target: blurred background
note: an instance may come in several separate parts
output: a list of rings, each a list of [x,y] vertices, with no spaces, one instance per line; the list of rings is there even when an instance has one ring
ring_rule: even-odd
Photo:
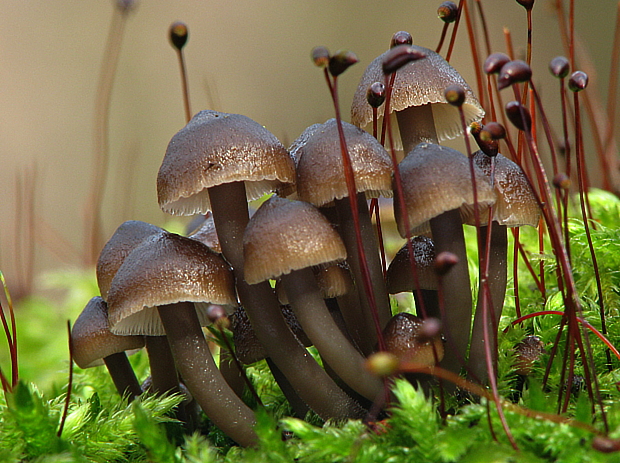
[[[185,123],[177,56],[168,41],[168,28],[173,21],[182,20],[189,26],[189,41],[185,48],[192,110],[211,109],[243,114],[263,124],[287,145],[308,126],[334,116],[322,72],[311,64],[309,53],[314,46],[325,45],[332,51],[342,48],[353,50],[361,60],[340,78],[343,113],[347,120],[352,94],[368,62],[387,49],[392,34],[400,29],[411,32],[416,44],[435,49],[443,24],[436,16],[440,1],[416,0],[369,1],[285,0],[190,1],[140,0],[126,18],[109,110],[109,162],[102,197],[102,238],[105,242],[123,220],[135,219],[163,225],[170,219],[157,206],[155,179],[169,140]],[[108,34],[115,14],[116,2],[109,0],[70,1],[0,0],[0,184],[0,266],[15,297],[42,290],[38,276],[50,270],[79,268],[89,264],[84,238],[93,174],[96,93]],[[609,0],[596,2],[576,1],[576,30],[593,64],[589,92],[604,103],[615,24],[616,3]],[[533,12],[533,50],[535,77],[544,96],[554,101],[557,84],[546,69],[552,57],[563,53],[554,0],[537,0]],[[526,33],[526,11],[514,0],[482,0],[494,51],[505,51],[504,26],[510,30],[517,55],[523,57]],[[474,88],[474,75],[466,28],[461,24],[451,62]],[[558,115],[550,115],[559,128]],[[476,8],[479,2],[470,1],[470,8]],[[599,181],[593,169],[593,184]],[[462,149],[462,140],[453,143]]]

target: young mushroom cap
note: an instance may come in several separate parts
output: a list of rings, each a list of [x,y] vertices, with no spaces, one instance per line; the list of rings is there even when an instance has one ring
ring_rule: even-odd
[[[425,236],[415,236],[411,240],[414,256],[414,263],[416,267],[420,288],[426,290],[437,290],[438,286],[437,277],[434,266],[435,262],[435,254],[434,245],[431,239]],[[415,291],[415,287],[407,244],[405,243],[397,253],[391,262],[386,273],[386,281],[388,292],[394,294],[405,292]]]
[[[315,124],[307,128],[290,147],[290,152],[295,161],[297,174],[297,191],[299,199],[321,207],[336,199],[341,199],[348,196],[337,126],[334,118],[322,124]],[[343,122],[343,128],[354,174],[356,188],[358,193],[365,192],[367,197],[392,196],[391,183],[392,165],[389,155],[377,140],[366,132],[350,124]]]
[[[450,85],[458,84],[465,90],[465,101],[462,107],[467,124],[476,121],[480,121],[484,115],[484,111],[472,90],[462,77],[441,55],[427,48],[410,45],[426,54],[426,58],[413,61],[405,65],[397,71],[393,87],[390,113],[402,111],[410,107],[430,104],[434,121],[437,141],[455,138],[463,133],[458,109],[447,103],[444,96],[444,89]],[[354,94],[351,111],[351,120],[354,125],[364,128],[373,121],[373,110],[367,102],[366,95],[369,86],[375,82],[384,82],[382,63],[385,56],[390,51],[386,51],[371,62],[366,69]],[[383,116],[384,110],[384,104],[378,108],[378,116]]]
[[[236,305],[236,300],[233,276],[229,266],[220,255],[213,252],[206,245],[186,237],[166,232],[136,248],[125,260],[114,277],[108,296],[110,325],[113,332],[117,333],[130,334],[139,330],[143,334],[154,336],[165,334],[156,307],[181,302],[208,302],[221,305]],[[208,316],[202,311],[198,309],[198,317],[203,326],[209,324]]]
[[[410,232],[414,234],[427,232],[429,220],[447,211],[459,209],[463,221],[473,215],[474,196],[468,158],[451,148],[434,144],[422,143],[415,147],[399,165],[402,179],[405,205],[409,220]],[[477,199],[481,214],[495,202],[495,193],[486,175],[478,168],[474,166],[477,189]],[[400,198],[396,198],[394,210],[400,236],[406,237],[407,233],[398,202]]]
[[[137,349],[144,347],[145,341],[143,336],[129,335],[116,335],[111,333],[109,329],[107,305],[101,297],[97,296],[92,298],[87,304],[78,317],[72,327],[73,359],[80,368],[87,368],[102,365],[104,358],[114,354]]]
[[[517,164],[499,153],[493,158],[489,157],[480,150],[473,154],[474,163],[490,178],[493,159],[495,164],[493,173],[494,187],[497,193],[497,198],[493,210],[493,220],[508,227],[517,227],[525,225],[538,226],[541,212],[530,183],[523,171]],[[474,222],[466,222],[472,224]]]
[[[431,338],[427,337],[423,329],[425,321],[409,313],[402,312],[394,315],[384,329],[384,333],[387,351],[397,356],[401,360],[415,363],[426,366],[432,366],[443,359],[444,353],[444,349],[443,342],[439,333],[434,334]]]
[[[140,221],[133,220],[125,222],[119,226],[103,248],[99,256],[96,269],[96,275],[100,293],[104,300],[107,300],[108,292],[114,276],[129,253],[149,237],[155,237],[165,232],[163,229],[154,225]]]
[[[294,270],[340,261],[346,259],[346,250],[338,234],[320,212],[309,203],[293,201],[273,196],[262,204],[249,223],[244,236],[245,280],[250,284],[254,284],[289,273]]]
[[[270,191],[276,190],[294,182],[295,177],[294,164],[287,151],[274,135],[262,126],[245,116],[208,110],[197,113],[188,124],[171,139],[158,174],[157,185],[159,205],[166,212],[177,215],[189,215],[206,212],[211,209],[208,188],[221,184],[240,181],[245,182],[248,199],[255,199]]]

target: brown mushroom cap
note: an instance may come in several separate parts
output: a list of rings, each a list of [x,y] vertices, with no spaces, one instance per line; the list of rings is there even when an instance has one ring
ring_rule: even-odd
[[[103,358],[118,353],[143,348],[145,343],[143,336],[124,336],[112,334],[109,329],[107,305],[103,299],[97,296],[92,298],[87,304],[74,323],[72,329],[73,359],[80,368],[87,368],[103,364]]]
[[[441,361],[444,355],[444,347],[439,333],[431,339],[426,339],[421,332],[425,320],[408,313],[403,312],[394,315],[384,329],[385,342],[387,351],[395,355],[402,360],[408,361],[427,366],[432,366],[436,364],[433,346],[437,355],[437,360]]]
[[[136,248],[125,260],[114,277],[108,296],[110,327],[113,332],[124,334],[138,333],[153,336],[164,335],[165,331],[157,312],[157,306],[173,304],[179,302],[208,302],[221,305],[236,305],[236,300],[233,276],[229,266],[220,255],[215,253],[202,243],[182,236],[166,232]],[[210,323],[205,311],[197,310],[199,319],[203,326]]]
[[[213,186],[238,181],[245,181],[248,199],[255,199],[270,191],[274,191],[288,184],[294,183],[295,175],[294,164],[287,151],[277,138],[261,125],[244,116],[208,110],[197,113],[188,124],[171,139],[158,174],[157,189],[160,208],[166,212],[177,215],[189,215],[206,212],[211,209],[207,189]]]
[[[299,199],[309,202],[317,206],[322,206],[336,199],[340,199],[348,196],[336,119],[331,119],[323,124],[316,124],[309,127],[297,138],[290,148],[291,156],[295,159],[297,174],[297,191]],[[389,155],[377,140],[366,132],[343,121],[343,128],[354,174],[357,193],[366,192],[367,197],[392,196],[391,183],[392,165]]]
[[[430,238],[423,236],[415,236],[411,240],[414,256],[414,262],[416,266],[420,289],[436,290],[438,286],[437,275],[434,268],[435,258],[434,244]],[[404,292],[414,291],[415,287],[412,273],[407,243],[396,253],[388,268],[386,275],[386,283],[389,294],[393,294]]]
[[[311,204],[300,201],[293,201],[273,196],[261,205],[248,224],[244,237],[245,279],[251,285],[295,270],[346,259],[346,251],[341,239],[324,216]]]
[[[221,253],[221,248],[215,227],[214,221],[211,212],[208,212],[201,223],[199,227],[192,231],[188,236],[190,238],[201,242],[217,253]]]
[[[441,55],[427,48],[411,45],[426,54],[426,58],[413,61],[404,66],[397,71],[392,93],[391,112],[403,110],[411,106],[420,106],[426,104],[431,104],[438,141],[454,138],[462,134],[462,128],[458,109],[445,101],[444,90],[450,85],[458,84],[465,90],[465,101],[462,107],[468,125],[472,122],[481,120],[484,115],[484,111],[472,90],[462,77]],[[375,81],[384,82],[382,63],[385,56],[389,50],[371,61],[362,77],[354,96],[351,111],[351,120],[354,125],[364,128],[373,121],[372,109],[365,99],[368,89]],[[378,115],[383,117],[384,105],[378,107]]]
[[[164,230],[154,225],[144,222],[132,220],[133,221],[127,221],[120,225],[102,249],[98,259],[96,271],[97,280],[101,296],[107,301],[107,296],[112,280],[128,254],[146,239],[164,233]]]
[[[436,144],[421,143],[412,150],[399,165],[403,186],[405,206],[409,217],[409,223],[412,234],[424,233],[427,229],[427,223],[430,219],[450,210],[459,209],[463,218],[471,217],[473,213],[473,193],[469,162],[468,158],[456,150]],[[495,193],[488,179],[480,169],[474,166],[477,188],[479,208],[482,214],[495,200]],[[394,209],[399,232],[405,238],[406,230],[396,198]]]
[[[517,227],[525,225],[538,226],[541,212],[530,183],[523,171],[517,164],[500,154],[495,155],[494,182],[494,187],[497,193],[497,198],[493,210],[493,220],[508,227]],[[490,179],[492,158],[480,151],[476,151],[473,155],[474,162]]]

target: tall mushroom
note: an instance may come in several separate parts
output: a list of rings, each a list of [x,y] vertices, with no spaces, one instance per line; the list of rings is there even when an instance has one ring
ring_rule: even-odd
[[[490,350],[494,357],[492,361],[496,362],[497,348],[496,340],[498,323],[503,309],[507,275],[507,227],[519,227],[525,225],[538,226],[541,212],[528,178],[517,164],[500,154],[493,157],[489,156],[482,151],[478,151],[472,155],[475,163],[493,183],[497,199],[492,209],[492,219],[490,233],[489,275],[488,282],[491,304],[487,316],[487,325],[491,343]],[[483,294],[479,292],[477,307],[473,327],[469,359],[469,369],[473,377],[485,382],[488,374],[485,354],[484,331]],[[486,243],[488,221],[482,220],[481,235]]]
[[[407,234],[401,214],[400,200],[404,202],[412,235],[430,226],[436,254],[450,252],[458,258],[458,262],[443,278],[443,288],[450,288],[449,297],[445,297],[445,315],[442,320],[447,340],[446,353],[442,365],[454,372],[459,372],[465,360],[469,340],[472,311],[472,298],[461,214],[467,216],[473,207],[474,197],[469,163],[466,157],[454,149],[433,144],[421,143],[415,147],[399,165],[402,178],[404,198],[395,197],[394,210],[399,232],[404,238]],[[488,179],[481,170],[475,167],[474,171],[476,178],[478,205],[482,211],[495,201],[495,194]]]
[[[362,280],[361,262],[358,255],[356,235],[354,229],[347,187],[345,181],[336,120],[331,119],[323,124],[316,124],[307,128],[295,141],[291,147],[291,154],[295,159],[297,174],[297,192],[299,199],[309,202],[318,207],[323,207],[334,202],[337,213],[337,227],[347,249],[347,260],[352,272],[359,296],[359,310],[355,307],[343,307],[343,311],[353,309],[353,314],[343,313],[349,330],[366,355],[374,349],[377,337],[371,314],[371,308]],[[368,263],[374,296],[377,306],[379,322],[381,330],[392,316],[378,253],[378,243],[369,213],[366,198],[381,196],[392,197],[391,182],[392,167],[389,155],[374,137],[348,123],[343,123],[343,128],[354,174],[362,239]]]
[[[216,367],[207,344],[193,302],[209,302],[221,305],[236,305],[233,276],[227,263],[205,245],[192,239],[169,233],[164,233],[144,243],[127,256],[114,277],[108,296],[110,326],[113,333],[131,329],[131,324],[136,319],[144,319],[156,334],[163,327],[175,360],[175,364],[193,397],[211,420],[230,437],[242,445],[251,445],[255,443],[254,414],[229,387]]]
[[[344,260],[346,251],[341,239],[323,215],[314,207],[307,202],[289,200],[273,196],[260,207],[249,222],[244,238],[245,273],[247,282],[251,284],[275,278],[280,278],[292,307],[305,332],[316,347],[322,357],[345,383],[367,399],[373,401],[381,394],[382,382],[364,369],[364,358],[350,342],[336,324],[324,302],[323,297],[314,276],[312,267]]]
[[[467,124],[481,120],[484,115],[484,111],[471,89],[462,77],[441,55],[427,48],[411,45],[414,48],[425,54],[425,58],[413,61],[397,70],[393,86],[390,112],[396,115],[404,153],[408,153],[420,142],[437,143],[443,140],[454,138],[463,133],[458,110],[445,102],[444,91],[449,85],[457,84],[463,87],[466,96],[463,108]],[[368,88],[375,82],[384,80],[382,62],[389,50],[373,60],[366,69],[361,79],[354,96],[351,111],[351,122],[358,127],[365,127],[373,121],[372,108],[367,104],[366,96]],[[378,108],[378,115],[383,117],[384,105]]]

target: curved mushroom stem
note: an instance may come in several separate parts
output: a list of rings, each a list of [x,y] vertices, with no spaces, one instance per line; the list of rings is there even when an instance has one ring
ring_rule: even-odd
[[[297,318],[305,332],[316,347],[322,357],[332,368],[339,377],[356,392],[373,402],[381,393],[383,385],[379,378],[374,376],[364,368],[364,358],[340,330],[326,306],[311,269],[305,268],[281,276],[281,281]]]
[[[167,336],[145,336],[145,346],[148,354],[149,360],[152,383],[151,390],[155,393],[179,392],[179,380],[176,367],[168,341]]]
[[[493,364],[497,365],[497,328],[502,311],[505,297],[507,274],[507,227],[492,221],[490,240],[490,252],[488,268],[488,285],[492,303],[487,305],[487,325],[490,336],[492,359]],[[481,284],[478,299],[474,320],[468,367],[471,375],[483,382],[488,382],[488,376],[484,335],[483,298],[482,286]],[[480,230],[484,250],[486,247],[487,227],[483,226]]]
[[[123,397],[127,396],[129,404],[142,393],[142,392],[139,382],[125,352],[119,352],[103,358],[105,364],[116,387],[119,394]]]
[[[219,368],[222,375],[226,381],[236,394],[237,396],[241,398],[246,385],[243,377],[244,373],[240,371],[236,363],[232,360],[230,351],[221,348],[220,353],[220,361]]]
[[[413,106],[401,111],[395,111],[403,147],[405,155],[411,151],[418,144],[424,142],[438,144],[438,138],[436,132],[433,114],[430,104],[425,104],[421,106]]]
[[[472,311],[472,299],[468,266],[463,229],[458,208],[444,213],[430,220],[430,225],[437,256],[442,252],[450,252],[458,257],[458,263],[451,268],[443,277],[443,288],[449,289],[450,293],[444,297],[445,317],[442,317],[442,322],[447,339],[446,354],[441,363],[443,368],[458,374],[464,365],[470,334]]]
[[[196,401],[211,420],[225,433],[239,444],[245,446],[250,446],[256,443],[256,435],[253,429],[255,419],[253,411],[243,403],[225,381],[215,364],[201,328],[193,303],[184,302],[157,307],[158,311],[166,332],[177,367],[187,387]]]
[[[352,215],[348,198],[334,200],[338,214],[338,225],[340,234],[347,250],[347,260],[353,274],[359,297],[363,320],[357,320],[358,325],[361,321],[366,328],[365,333],[370,342],[359,346],[364,349],[364,354],[369,355],[373,351],[367,352],[365,346],[375,346],[377,341],[377,334],[374,325],[370,304],[364,290],[361,267],[358,254],[356,237]],[[370,217],[364,193],[357,193],[357,200],[362,238],[373,288],[380,328],[383,329],[391,317],[391,309],[378,251],[378,243]]]
[[[290,382],[297,394],[323,419],[336,418],[362,418],[365,414],[365,410],[333,382],[333,381],[308,353],[301,343],[292,334],[282,315],[276,295],[267,281],[250,286],[244,280],[243,234],[249,220],[244,182],[235,182],[210,188],[209,193],[215,226],[224,256],[233,267],[239,298],[248,316],[259,342],[263,345],[269,356]]]

